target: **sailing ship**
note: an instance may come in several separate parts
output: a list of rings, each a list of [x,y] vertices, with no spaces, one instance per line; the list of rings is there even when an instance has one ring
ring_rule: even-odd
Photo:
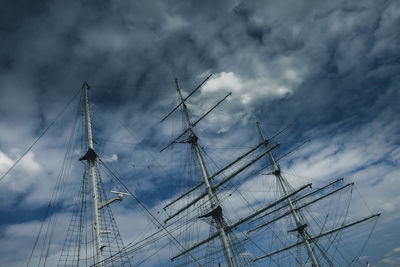
[[[178,235],[185,249],[178,248],[170,259],[179,266],[193,265],[198,266],[334,266],[356,265],[360,251],[350,256],[354,244],[345,238],[346,231],[355,234],[354,227],[368,224],[371,220],[376,223],[379,213],[375,213],[355,220],[349,220],[350,197],[352,192],[353,182],[346,183],[343,178],[338,178],[316,188],[312,188],[312,182],[293,187],[282,171],[279,162],[283,158],[299,148],[303,144],[276,158],[274,154],[281,144],[271,142],[289,127],[286,127],[267,139],[259,122],[256,123],[260,142],[256,145],[237,156],[234,160],[219,166],[204,148],[195,129],[198,124],[231,95],[230,92],[196,120],[192,118],[188,103],[190,99],[209,79],[211,75],[185,97],[176,78],[175,83],[178,96],[178,105],[160,121],[164,121],[177,110],[181,110],[184,124],[183,131],[161,151],[169,148],[175,144],[185,144],[190,148],[188,157],[194,166],[189,172],[191,177],[195,177],[187,189],[163,206],[167,216],[164,222],[171,228],[183,229]],[[260,190],[264,189],[268,195],[274,190],[275,197],[267,196],[248,199],[244,196],[243,183],[248,186],[268,179],[268,187],[254,187]],[[315,213],[312,208],[319,205],[320,209]],[[334,206],[329,198],[334,198]]]
[[[170,183],[166,190],[176,195],[164,201],[163,211],[166,217],[161,218],[162,214],[152,212],[136,197],[96,151],[92,134],[91,117],[88,93],[89,85],[84,81],[82,88],[81,106],[85,119],[86,136],[80,161],[84,163],[85,169],[80,189],[64,243],[58,254],[58,266],[134,266],[131,262],[146,247],[154,251],[145,260],[168,249],[170,258],[159,266],[322,266],[352,266],[357,263],[363,246],[359,252],[351,248],[354,244],[345,236],[349,229],[366,226],[372,232],[371,222],[376,223],[379,213],[372,214],[355,220],[349,220],[350,197],[354,183],[345,183],[344,178],[334,179],[326,184],[313,188],[311,183],[305,183],[295,187],[280,168],[280,161],[298,149],[303,143],[280,156],[276,156],[276,151],[281,145],[272,141],[288,129],[288,126],[267,138],[260,123],[256,123],[260,141],[251,147],[241,148],[232,161],[222,162],[232,152],[226,153],[218,161],[207,152],[196,131],[196,126],[229,97],[230,92],[196,120],[192,118],[188,103],[192,96],[210,79],[211,74],[191,92],[185,96],[176,78],[175,82],[179,103],[161,121],[165,121],[180,109],[184,124],[183,131],[160,152],[172,149],[175,144],[187,145],[185,170],[179,175],[188,176],[190,180],[168,178]],[[158,228],[147,237],[124,245],[111,209],[111,203],[121,201],[123,197],[132,198],[141,206],[150,221]],[[56,220],[57,203],[62,199],[62,189],[52,197],[49,206],[54,209],[46,214],[27,265],[46,266]],[[102,171],[114,179],[123,190],[111,191],[117,195],[113,198],[108,197],[103,184]],[[65,162],[58,184],[59,188],[63,188],[69,163]],[[185,185],[186,189],[177,195],[174,182]],[[69,148],[65,157],[70,158],[72,152]],[[243,188],[253,188],[249,194]],[[42,244],[41,251],[36,248],[38,243]],[[313,210],[315,206],[320,208],[317,213]],[[135,265],[145,264],[144,260]]]

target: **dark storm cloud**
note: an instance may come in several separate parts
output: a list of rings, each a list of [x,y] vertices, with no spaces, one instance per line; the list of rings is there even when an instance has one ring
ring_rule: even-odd
[[[191,91],[208,73],[216,73],[208,84],[190,100],[194,115],[201,116],[213,103],[232,90],[234,95],[198,127],[207,134],[202,141],[207,144],[213,139],[223,142],[248,143],[248,138],[257,139],[253,123],[258,120],[267,128],[268,135],[289,122],[294,124],[293,131],[281,137],[291,145],[306,137],[317,137],[321,148],[335,135],[340,134],[339,143],[360,132],[368,132],[371,139],[377,133],[382,143],[386,132],[392,136],[385,154],[399,144],[397,124],[390,124],[398,117],[400,102],[400,31],[400,4],[396,1],[366,1],[128,1],[90,1],[80,2],[52,1],[9,3],[2,5],[0,20],[0,93],[1,131],[0,150],[4,166],[9,166],[52,119],[86,79],[91,86],[93,121],[97,140],[105,157],[126,165],[153,162],[162,163],[172,159],[169,153],[161,155],[157,152],[181,131],[158,121],[177,103],[174,78],[178,77],[185,92]],[[27,200],[43,204],[46,200],[41,192],[44,188],[51,190],[51,179],[43,173],[56,173],[56,154],[61,152],[62,140],[68,137],[67,127],[71,122],[67,120],[59,123],[62,130],[54,130],[17,173],[25,175],[39,164],[35,177],[41,186],[35,186],[32,180],[19,178],[19,184],[9,182],[2,190],[13,190],[14,195],[6,202],[26,206]],[[130,168],[126,173],[126,179],[147,189],[142,196],[154,193],[154,184],[163,183],[155,173],[151,180],[133,180]],[[122,141],[130,144],[108,143],[104,140]],[[149,206],[157,205],[155,197]],[[391,156],[396,163],[397,152]],[[75,113],[72,107],[68,112]]]
[[[299,69],[308,69],[306,76],[290,98],[282,99],[279,104],[279,110],[259,109],[259,114],[267,113],[269,117],[276,117],[284,121],[294,120],[300,125],[306,123],[308,127],[343,119],[352,116],[357,116],[361,119],[371,119],[382,110],[387,108],[394,109],[396,105],[399,79],[397,72],[398,64],[394,63],[399,54],[393,47],[394,43],[400,43],[399,35],[395,28],[399,18],[397,4],[383,1],[379,2],[374,1],[353,3],[347,1],[340,5],[319,4],[306,6],[302,5],[299,9],[289,7],[290,3],[276,5],[253,5],[254,2],[239,5],[234,10],[246,24],[246,30],[258,28],[258,40],[262,35],[265,45],[257,45],[253,54],[247,54],[250,58],[259,57],[268,70],[269,61],[276,56],[286,55],[296,61]],[[246,50],[246,47],[240,47],[236,51]],[[381,76],[383,68],[387,75]],[[257,21],[257,28],[252,21]],[[272,30],[262,31],[263,28]]]
[[[113,1],[74,3],[58,1],[25,7],[10,6],[4,13],[12,14],[19,10],[16,16],[4,16],[2,51],[9,51],[3,64],[2,85],[2,106],[7,117],[16,122],[4,138],[3,150],[21,146],[19,140],[29,140],[28,136],[34,136],[54,117],[54,113],[79,86],[83,80],[88,80],[92,87],[94,121],[111,121],[116,117],[137,134],[140,145],[155,143],[159,148],[167,141],[157,122],[176,100],[173,79],[179,77],[185,90],[189,91],[202,79],[197,76],[208,71],[216,73],[230,72],[241,86],[233,95],[232,100],[221,108],[233,115],[228,123],[222,127],[222,132],[232,129],[244,118],[251,124],[256,120],[265,120],[267,124],[280,125],[295,122],[295,136],[316,126],[327,125],[352,117],[361,122],[370,120],[383,110],[394,110],[398,99],[398,50],[399,36],[396,26],[399,22],[398,3],[387,1],[375,1],[324,3],[317,1],[303,3],[290,1],[266,4],[262,1],[250,1],[236,2],[226,1],[194,3],[182,2],[147,2]],[[109,138],[116,134],[118,126],[99,122],[100,137]],[[201,102],[211,102],[221,97],[221,92],[201,94]],[[273,97],[262,92],[275,89],[283,84],[285,93]],[[27,122],[32,125],[21,133],[16,127]],[[227,86],[226,91],[233,90]]]
[[[92,84],[94,105],[98,117],[112,119],[116,116],[143,138],[142,143],[156,142],[159,147],[165,140],[157,122],[176,99],[173,78],[179,76],[186,91],[190,91],[202,78],[197,77],[204,72],[232,73],[242,85],[233,95],[232,101],[222,107],[236,117],[223,130],[233,128],[245,116],[251,124],[256,120],[265,120],[273,124],[294,123],[299,131],[355,117],[362,122],[372,119],[386,108],[394,112],[398,98],[398,52],[399,34],[396,30],[399,21],[398,3],[389,1],[365,1],[354,3],[346,1],[333,3],[284,1],[266,4],[262,1],[250,1],[236,2],[226,1],[194,3],[178,2],[111,1],[76,3],[57,1],[28,6],[9,6],[4,9],[2,54],[2,108],[8,119],[17,122],[7,130],[11,133],[4,137],[3,150],[18,146],[18,139],[37,134],[72,93],[86,79]],[[270,90],[283,85],[286,92],[274,97],[263,93],[265,84],[270,84]],[[222,96],[218,91],[208,95],[204,93],[201,98],[210,102]],[[23,136],[15,127],[28,121],[32,124]],[[116,129],[103,129],[105,136],[110,136]]]

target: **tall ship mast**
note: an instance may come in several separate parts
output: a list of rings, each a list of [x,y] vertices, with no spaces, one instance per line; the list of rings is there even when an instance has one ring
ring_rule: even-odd
[[[39,232],[27,264],[29,266],[99,266],[103,267],[112,266],[133,266],[127,253],[110,206],[114,202],[122,201],[124,196],[130,196],[128,192],[110,191],[116,196],[109,198],[106,193],[100,169],[110,171],[95,150],[95,142],[93,137],[90,106],[89,101],[89,84],[84,82],[81,89],[77,115],[69,141],[63,164],[58,178],[56,187],[49,204]],[[78,125],[78,119],[82,114],[80,131],[86,132],[81,139],[81,151],[85,154],[78,159],[84,164],[84,171],[79,192],[77,196],[68,229],[61,249],[57,252],[53,234],[58,223],[58,209],[64,208],[62,202],[66,179],[70,174],[71,159],[74,155],[73,142]],[[59,259],[50,259],[56,255]]]
[[[121,201],[123,196],[130,194],[122,192],[113,192],[117,195],[115,198],[107,199],[99,170],[99,162],[97,153],[95,152],[92,132],[91,117],[88,92],[89,90],[89,84],[84,82],[82,88],[84,92],[84,105],[87,135],[87,152],[78,160],[83,161],[86,167],[78,199],[59,260],[58,266],[85,266],[95,264],[102,267],[107,266],[131,266],[128,256],[124,251],[124,246],[113,215],[109,205],[115,201]],[[105,264],[103,260],[117,253],[120,255],[110,264]],[[93,243],[88,242],[88,235],[94,238]]]
[[[362,226],[366,238],[372,230],[371,224],[375,223],[380,214],[376,213],[356,219],[348,220],[353,182],[345,183],[343,178],[338,178],[316,188],[312,188],[312,183],[304,183],[294,188],[281,170],[279,161],[299,148],[302,144],[278,157],[274,156],[274,152],[279,148],[280,144],[271,141],[285,131],[287,127],[279,131],[270,138],[266,137],[259,123],[256,124],[260,142],[223,166],[217,166],[211,171],[210,164],[217,165],[204,149],[194,127],[232,94],[227,95],[196,120],[192,119],[188,104],[189,98],[197,92],[211,75],[185,97],[176,78],[175,82],[179,104],[161,120],[164,121],[177,110],[181,108],[184,125],[183,132],[165,147],[161,152],[175,144],[186,144],[190,146],[191,162],[195,165],[190,171],[195,178],[184,192],[171,199],[164,207],[167,216],[164,222],[169,228],[186,229],[178,234],[182,243],[186,244],[186,249],[175,252],[171,259],[178,266],[287,266],[351,266],[357,264],[359,254],[348,255],[350,243],[345,242],[346,231]],[[245,196],[240,192],[243,184],[261,179],[268,180],[269,188],[265,191],[274,192],[275,197],[264,197],[263,202],[256,198],[257,205],[250,205]],[[319,205],[321,209],[318,214],[310,210]],[[239,205],[239,197],[245,204]],[[337,204],[335,209],[331,208],[332,203]],[[334,199],[326,204],[329,197]],[[204,237],[194,236],[195,232]],[[247,205],[247,212],[242,211]],[[208,164],[204,158],[209,158]]]

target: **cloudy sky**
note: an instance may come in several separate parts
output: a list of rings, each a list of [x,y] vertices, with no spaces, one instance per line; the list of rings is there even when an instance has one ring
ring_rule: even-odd
[[[180,132],[169,121],[159,125],[160,120],[177,102],[174,79],[178,78],[186,95],[210,74],[214,75],[192,99],[189,106],[194,116],[200,116],[210,107],[229,92],[234,93],[220,109],[199,125],[199,134],[207,147],[212,147],[214,143],[252,146],[257,143],[256,121],[260,121],[268,136],[288,124],[293,125],[280,139],[282,153],[304,140],[311,138],[311,142],[281,164],[289,171],[318,183],[327,178],[345,177],[356,182],[358,192],[353,198],[364,199],[370,212],[383,212],[373,237],[364,253],[364,258],[376,266],[398,266],[400,262],[400,237],[396,227],[400,222],[400,169],[400,123],[398,117],[400,107],[400,3],[394,0],[328,1],[63,1],[3,1],[0,11],[0,174],[5,173],[54,119],[85,81],[91,85],[91,91],[94,131],[103,156],[116,165],[129,168],[125,173],[135,173],[130,183],[144,203],[153,209],[165,198],[172,197],[169,190],[158,191],[163,182],[156,170],[153,177],[134,178],[145,173],[140,168],[153,162],[162,163],[167,160],[158,151]],[[71,104],[55,124],[16,167],[0,183],[0,265],[25,266],[45,209],[55,185],[55,179],[62,162],[76,105]],[[72,204],[82,169],[76,169],[66,186],[64,201]],[[61,221],[68,221],[69,212],[60,213]],[[127,218],[137,218],[137,214],[125,212]],[[126,243],[136,237],[131,231]],[[159,198],[149,198],[157,191]]]

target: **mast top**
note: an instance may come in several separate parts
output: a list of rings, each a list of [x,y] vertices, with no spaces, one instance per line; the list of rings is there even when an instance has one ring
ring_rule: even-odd
[[[90,89],[90,87],[87,81],[84,81],[82,85],[82,89],[86,89],[84,88]]]
[[[91,122],[90,109],[88,93],[88,89],[90,88],[89,84],[85,81],[84,80],[82,88],[84,89],[85,97],[85,103],[86,123],[87,131],[88,145],[88,149],[87,153],[79,160],[85,160],[94,161],[97,157],[97,155],[94,150],[94,145],[92,133]]]
[[[183,143],[187,143],[187,141],[197,141],[197,139],[196,135],[194,131],[194,127],[203,119],[209,114],[218,106],[230,96],[232,95],[232,92],[230,92],[222,99],[218,102],[203,115],[198,119],[194,122],[191,121],[189,113],[188,108],[185,103],[185,99],[186,101],[193,93],[197,91],[200,87],[211,75],[201,84],[185,98],[182,95],[182,93],[178,83],[178,79],[175,79],[177,92],[180,98],[180,103],[168,114],[164,118],[162,121],[166,119],[173,112],[179,107],[182,105],[182,107],[188,127],[177,137],[165,147],[159,151],[161,152],[163,151],[175,143],[177,143],[179,139],[189,132],[190,136],[188,140],[184,141],[183,142]]]

